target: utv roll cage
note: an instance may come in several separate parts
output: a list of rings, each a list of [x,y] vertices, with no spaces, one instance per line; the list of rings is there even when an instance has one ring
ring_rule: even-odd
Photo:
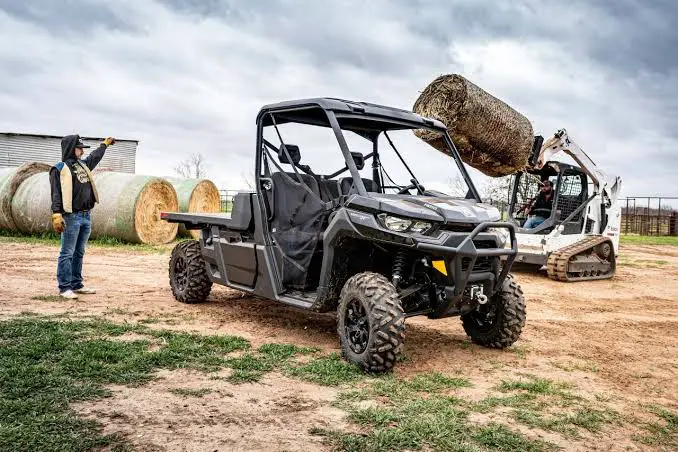
[[[311,98],[302,100],[288,101],[263,106],[257,116],[257,149],[255,173],[255,183],[259,195],[263,186],[270,183],[266,176],[262,177],[262,164],[267,158],[267,149],[279,153],[291,165],[298,177],[300,171],[315,177],[330,179],[340,175],[346,171],[350,172],[357,194],[364,196],[370,196],[359,171],[366,160],[372,160],[373,179],[382,194],[384,189],[403,189],[403,187],[384,185],[380,162],[378,140],[383,133],[389,144],[412,177],[412,184],[409,188],[417,188],[421,192],[421,187],[416,178],[388,135],[387,131],[396,130],[428,129],[440,133],[448,148],[468,188],[466,198],[481,202],[481,198],[462,163],[457,150],[443,123],[437,120],[423,117],[410,111],[363,102],[357,102],[334,98]],[[345,167],[329,175],[319,176],[309,172],[310,168],[295,162],[277,127],[286,123],[292,123],[313,125],[332,129],[345,161]],[[372,152],[364,156],[359,153],[351,152],[343,134],[344,130],[351,131],[372,142]],[[281,144],[280,150],[263,137],[264,127],[274,126]],[[300,176],[299,182],[304,183]]]

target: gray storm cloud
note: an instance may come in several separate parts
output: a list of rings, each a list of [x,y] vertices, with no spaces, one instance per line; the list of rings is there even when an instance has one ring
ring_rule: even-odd
[[[203,152],[210,164],[210,176],[224,188],[243,188],[242,175],[253,171],[254,115],[263,104],[299,97],[334,96],[410,108],[422,88],[439,73],[460,72],[528,115],[538,133],[548,134],[564,126],[604,169],[624,177],[624,195],[678,195],[678,190],[666,184],[676,176],[678,134],[675,128],[678,115],[678,33],[670,21],[678,15],[678,3],[668,1],[642,2],[621,1],[571,2],[460,1],[442,2],[420,0],[359,2],[171,0],[161,1],[99,0],[21,2],[0,0],[0,128],[4,131],[63,134],[109,134],[141,140],[136,171],[152,174],[169,174],[175,163],[191,152]],[[446,180],[433,163],[425,176],[432,181]],[[316,152],[333,156],[335,143],[319,144]]]

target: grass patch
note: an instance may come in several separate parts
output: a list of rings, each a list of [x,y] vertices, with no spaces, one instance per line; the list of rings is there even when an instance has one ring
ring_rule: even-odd
[[[505,392],[518,390],[522,390],[532,394],[551,395],[565,395],[564,390],[572,388],[572,385],[568,383],[562,382],[557,383],[547,379],[531,377],[530,379],[526,380],[503,381],[496,387],[500,391]]]
[[[622,234],[620,237],[620,242],[623,246],[625,244],[632,245],[653,245],[678,246],[678,236],[644,236],[628,234]]]
[[[210,389],[204,388],[200,389],[182,388],[173,388],[168,391],[174,394],[186,397],[195,397],[199,398],[204,396],[212,392]]]
[[[581,363],[577,362],[569,361],[555,361],[551,363],[551,365],[567,372],[582,371],[596,373],[599,371],[598,367],[594,364],[586,362]]]
[[[48,302],[60,302],[67,301],[67,300],[57,295],[37,295],[39,296],[34,296],[30,298],[33,300]]]
[[[337,352],[332,354],[314,359],[307,363],[303,364],[290,366],[286,369],[286,373],[290,375],[304,380],[323,385],[329,385],[336,386],[344,383],[355,382],[364,378],[365,374],[358,366],[351,364],[341,358]]]
[[[88,246],[103,248],[112,248],[143,252],[166,254],[170,253],[172,249],[180,240],[176,240],[166,245],[152,245],[128,243],[113,237],[100,237],[88,240]],[[38,234],[27,235],[14,231],[0,229],[0,243],[19,243],[60,246],[60,236],[52,231]]]
[[[341,393],[335,404],[348,412],[348,420],[360,429],[359,433],[318,429],[311,430],[312,434],[323,436],[326,441],[340,450],[363,451],[431,450],[460,451],[478,450],[535,451],[548,450],[552,448],[548,443],[529,440],[521,434],[499,425],[478,426],[470,422],[468,404],[449,392],[455,389],[471,386],[469,381],[433,372],[419,375],[406,380],[397,378],[391,375],[367,381],[363,388]]]
[[[81,451],[105,446],[119,449],[125,445],[117,436],[103,435],[99,423],[81,419],[68,407],[71,402],[95,399],[111,395],[104,385],[111,384],[140,385],[154,379],[157,370],[187,368],[209,372],[230,368],[234,371],[229,379],[234,382],[255,381],[266,372],[285,365],[296,355],[310,353],[317,350],[282,344],[268,344],[253,352],[247,339],[233,336],[205,336],[197,334],[150,329],[142,324],[116,324],[101,319],[81,320],[25,315],[0,322],[0,446],[0,450],[28,450]],[[202,397],[211,390],[178,388],[170,391],[183,396]],[[129,341],[119,341],[114,338],[126,333],[137,333],[148,337]],[[235,358],[230,353],[244,350],[244,355]],[[152,342],[160,345],[157,349],[148,349]]]
[[[656,422],[643,425],[642,427],[648,434],[634,436],[634,440],[646,445],[657,446],[671,450],[678,450],[678,413],[673,412],[662,407],[656,406],[651,406],[650,411],[658,418]]]

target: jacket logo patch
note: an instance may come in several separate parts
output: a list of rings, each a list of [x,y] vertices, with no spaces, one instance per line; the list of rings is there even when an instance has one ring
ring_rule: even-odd
[[[84,184],[89,182],[89,178],[87,174],[83,168],[79,165],[74,165],[74,173],[78,180],[81,184]]]

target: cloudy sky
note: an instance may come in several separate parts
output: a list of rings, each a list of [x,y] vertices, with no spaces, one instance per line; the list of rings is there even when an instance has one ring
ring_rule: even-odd
[[[482,0],[429,1],[425,0],[316,1],[310,0],[0,0],[0,130],[63,135],[70,133],[138,139],[137,173],[170,175],[175,164],[192,152],[201,152],[209,163],[209,176],[223,188],[244,188],[243,178],[252,173],[256,114],[261,105],[287,99],[320,96],[340,97],[410,108],[421,90],[438,74],[459,72],[529,117],[537,133],[549,135],[563,126],[605,171],[624,177],[623,195],[678,195],[678,31],[672,22],[678,17],[678,2],[667,0],[526,1]],[[445,179],[437,160],[419,162],[428,179]],[[327,149],[320,145],[317,152],[335,152],[331,142]],[[482,183],[479,173],[473,172],[474,179]]]

